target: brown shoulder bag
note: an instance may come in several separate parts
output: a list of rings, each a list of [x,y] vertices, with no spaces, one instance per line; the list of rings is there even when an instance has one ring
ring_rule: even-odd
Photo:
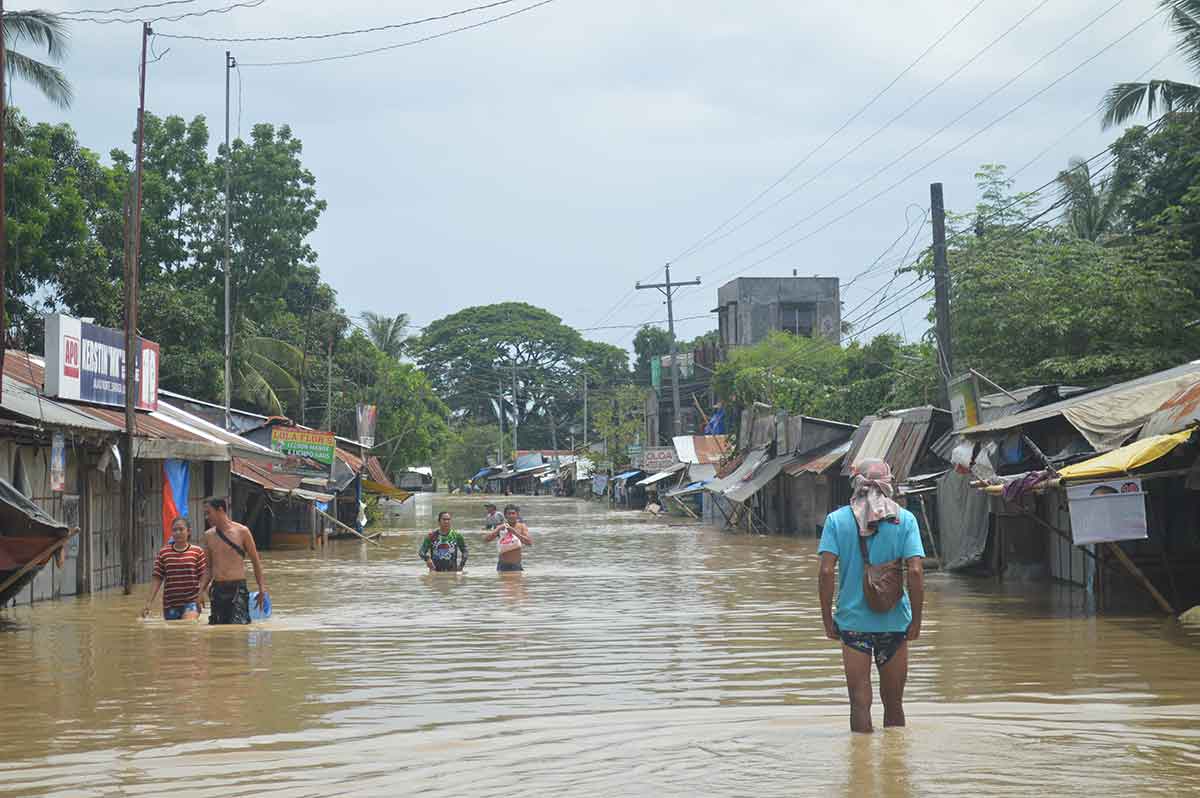
[[[863,588],[867,604],[873,612],[886,613],[896,606],[904,591],[902,559],[896,559],[880,565],[871,565],[866,538],[858,534],[859,543],[864,563]]]

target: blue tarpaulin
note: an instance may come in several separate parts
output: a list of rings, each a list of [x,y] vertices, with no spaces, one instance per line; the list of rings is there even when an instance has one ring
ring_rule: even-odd
[[[613,481],[622,480],[644,472],[638,470],[633,470],[622,473],[613,477]]]
[[[471,481],[477,480],[486,475],[492,470],[491,467],[484,467],[477,473],[471,478]]]

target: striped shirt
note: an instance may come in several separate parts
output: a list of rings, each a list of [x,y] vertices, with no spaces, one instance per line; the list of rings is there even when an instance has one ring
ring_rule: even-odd
[[[198,599],[200,591],[200,586],[207,564],[207,558],[203,549],[192,544],[182,552],[175,549],[171,543],[160,549],[155,560],[153,575],[163,581],[163,608],[181,607]]]

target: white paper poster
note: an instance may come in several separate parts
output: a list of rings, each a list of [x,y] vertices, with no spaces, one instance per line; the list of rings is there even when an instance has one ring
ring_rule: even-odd
[[[1107,482],[1067,487],[1073,539],[1076,545],[1144,539],[1148,538],[1145,502],[1145,497],[1140,478],[1122,478]]]

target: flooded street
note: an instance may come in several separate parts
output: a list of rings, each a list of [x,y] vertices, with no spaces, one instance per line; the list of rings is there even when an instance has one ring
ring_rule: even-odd
[[[839,648],[823,639],[817,602],[815,541],[728,535],[673,519],[653,520],[567,499],[524,499],[521,509],[536,539],[523,574],[497,575],[495,548],[478,542],[482,500],[422,495],[413,524],[373,548],[341,540],[322,552],[269,552],[264,559],[276,614],[270,622],[247,628],[174,625],[136,619],[147,589],[44,604],[0,614],[0,795],[149,795],[210,796],[569,795],[1027,795],[1031,794],[1176,795],[1200,793],[1200,638],[1158,618],[1095,618],[1082,611],[1077,593],[1023,595],[982,583],[929,574],[924,635],[915,646],[907,697],[909,728],[850,736]],[[472,549],[467,574],[430,576],[415,555],[420,535],[443,507],[454,511]]]

